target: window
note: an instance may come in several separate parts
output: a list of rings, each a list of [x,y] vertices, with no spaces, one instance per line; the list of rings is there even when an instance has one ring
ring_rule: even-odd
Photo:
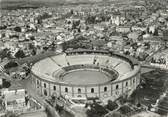
[[[65,92],[68,92],[68,88],[65,88]]]
[[[108,91],[107,90],[107,87],[104,87],[104,92]]]
[[[38,79],[37,81],[37,85],[39,85],[40,84]]]
[[[56,90],[56,86],[53,86],[53,90],[55,91]]]
[[[76,96],[79,97],[83,97],[80,95]]]
[[[94,88],[91,88],[91,93],[94,93]]]
[[[135,83],[135,79],[133,79],[133,83]]]
[[[116,89],[120,88],[119,87],[119,85],[116,85]]]
[[[44,90],[44,95],[47,96],[47,92],[48,91]]]
[[[78,89],[78,93],[81,93],[81,89],[79,87]]]
[[[126,82],[126,86],[128,86],[128,82]]]
[[[44,88],[46,88],[46,83],[44,83]]]

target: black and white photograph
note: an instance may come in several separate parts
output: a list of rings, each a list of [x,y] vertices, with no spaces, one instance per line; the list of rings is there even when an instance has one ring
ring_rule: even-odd
[[[168,117],[168,0],[0,0],[0,117]]]

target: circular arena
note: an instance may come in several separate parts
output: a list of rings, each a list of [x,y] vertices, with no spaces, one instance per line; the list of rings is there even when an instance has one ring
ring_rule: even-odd
[[[81,50],[76,50],[74,51],[68,51],[64,53],[57,54],[54,56],[50,56],[37,62],[33,65],[31,70],[32,74],[31,80],[35,87],[38,94],[48,97],[53,95],[66,97],[67,95],[71,99],[82,99],[97,98],[103,101],[108,99],[114,100],[125,94],[129,94],[136,89],[140,82],[140,66],[138,62],[132,58],[117,53],[105,51]]]

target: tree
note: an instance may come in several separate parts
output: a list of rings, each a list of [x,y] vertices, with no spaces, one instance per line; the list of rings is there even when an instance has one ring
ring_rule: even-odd
[[[157,30],[156,28],[153,34],[155,36],[159,36],[158,32],[158,28]]]
[[[36,53],[36,49],[33,49],[31,53],[33,56],[36,55],[37,51]]]
[[[20,49],[20,51],[19,49],[17,53],[16,51],[15,57],[18,58],[24,58],[25,56],[25,55],[24,51]]]
[[[46,46],[42,48],[44,49],[42,50],[46,51],[50,48]]]
[[[69,43],[66,42],[62,43],[62,48],[63,52],[67,50],[68,46],[68,44]]]
[[[9,112],[4,116],[7,117],[17,117],[15,113],[11,112]]]
[[[12,68],[13,67],[17,67],[19,65],[15,62],[12,62],[12,61],[8,63],[3,67],[6,69]]]
[[[123,115],[119,112],[114,112],[112,113],[105,117],[124,117],[124,115]]]
[[[9,88],[11,85],[11,83],[7,81],[4,79],[3,78],[3,82],[2,87],[5,88]]]
[[[9,49],[6,48],[4,49],[0,52],[0,58],[3,59],[7,57],[8,58],[10,58],[10,53]]]
[[[28,49],[35,49],[35,47],[31,42],[30,44],[29,42]]]
[[[35,38],[36,37],[32,36],[31,35],[30,40],[34,41],[32,40],[35,40]]]
[[[54,51],[56,50],[56,45],[54,41],[53,41],[51,45],[50,46],[51,50]]]
[[[6,29],[8,27],[5,25],[1,26],[0,25],[0,30]]]
[[[95,103],[91,105],[91,109],[89,111],[88,109],[86,113],[88,117],[101,117],[107,113],[108,111],[102,106],[96,103]]]
[[[117,103],[113,102],[110,100],[108,100],[107,109],[111,110],[112,111],[118,107]]]
[[[88,24],[94,24],[96,21],[95,22],[96,16],[88,16],[85,21],[87,25]]]
[[[13,29],[17,32],[21,32],[21,27],[16,27]]]
[[[147,53],[143,52],[144,53],[141,52],[138,57],[139,62],[140,61],[144,61],[148,55]]]
[[[121,112],[119,113],[126,114],[132,111],[132,109],[127,105],[122,105],[124,106],[120,107],[119,111]]]
[[[71,9],[70,12],[71,15],[75,14],[74,13],[73,9]]]

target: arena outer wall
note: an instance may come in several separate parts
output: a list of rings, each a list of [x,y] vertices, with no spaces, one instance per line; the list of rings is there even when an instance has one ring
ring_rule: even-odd
[[[110,100],[108,99],[114,100],[125,94],[129,94],[129,93],[134,91],[139,84],[140,82],[140,66],[138,62],[132,58],[116,53],[112,52],[100,51],[87,50],[83,51],[79,51],[75,50],[77,51],[70,51],[65,53],[68,55],[75,54],[73,55],[80,54],[96,54],[109,55],[112,57],[117,57],[123,60],[128,62],[133,68],[133,71],[121,80],[114,81],[102,84],[86,85],[74,85],[65,83],[57,82],[42,78],[34,73],[32,72],[31,79],[32,85],[34,85],[38,94],[47,98],[48,97],[54,95],[52,94],[59,96],[67,96],[71,98],[71,99],[74,98],[98,98],[102,100]],[[80,93],[78,92],[79,88],[81,90]],[[136,65],[136,70],[134,69],[135,67]],[[93,90],[95,91],[90,91]],[[105,89],[106,87],[106,91]]]

